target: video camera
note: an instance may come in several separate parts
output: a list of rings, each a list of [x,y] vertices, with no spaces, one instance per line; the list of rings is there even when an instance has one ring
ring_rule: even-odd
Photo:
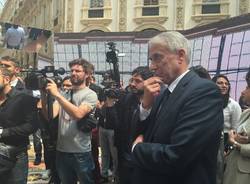
[[[22,72],[28,72],[28,74],[26,78],[25,79],[25,84],[27,89],[34,90],[44,89],[50,81],[46,78],[48,78],[52,79],[57,85],[58,87],[61,85],[62,79],[59,75],[61,75],[65,74],[65,70],[64,68],[60,68],[56,70],[55,70],[54,66],[45,66],[43,69],[39,70],[22,70]],[[46,74],[50,73],[54,76],[49,76]]]
[[[123,92],[122,88],[121,90],[120,79],[120,75],[119,70],[118,59],[117,55],[119,52],[119,51],[116,47],[114,42],[108,42],[107,45],[110,51],[109,50],[106,54],[106,62],[112,64],[113,64],[113,69],[104,73],[102,76],[103,77],[103,81],[101,83],[104,87],[104,93],[106,97],[115,98],[119,98]]]

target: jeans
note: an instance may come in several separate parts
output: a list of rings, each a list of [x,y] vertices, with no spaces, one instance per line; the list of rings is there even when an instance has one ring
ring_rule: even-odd
[[[26,150],[25,152],[23,152],[18,155],[17,156],[17,160],[15,165],[14,168],[9,171],[2,176],[0,176],[0,183],[7,184],[27,184],[28,168],[28,155]]]
[[[108,171],[110,164],[110,152],[111,154],[111,155],[113,163],[113,176],[116,177],[117,177],[118,160],[117,155],[117,149],[114,145],[114,130],[110,129],[106,129],[101,127],[99,129],[99,136],[101,151],[101,157],[102,161],[101,174],[103,177],[108,177]]]
[[[81,153],[68,153],[57,151],[56,160],[56,165],[59,177],[62,183],[63,184],[76,184],[78,180],[81,184],[94,184],[93,173],[92,173],[94,169],[94,164],[91,152]]]

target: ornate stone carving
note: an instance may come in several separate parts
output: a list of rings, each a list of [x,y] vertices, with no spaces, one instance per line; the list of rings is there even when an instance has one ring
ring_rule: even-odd
[[[176,16],[176,29],[184,29],[184,0],[177,0],[176,3],[176,13],[177,11]]]
[[[119,18],[119,31],[123,32],[126,31],[127,21],[127,0],[120,0],[119,13],[120,11]]]
[[[141,25],[134,29],[134,31],[139,32],[139,31],[143,31],[143,30],[152,28],[156,29],[160,31],[166,31],[166,28],[163,26],[157,23],[145,23]]]
[[[239,9],[240,14],[244,14],[248,13],[249,7],[249,0],[240,0]]]

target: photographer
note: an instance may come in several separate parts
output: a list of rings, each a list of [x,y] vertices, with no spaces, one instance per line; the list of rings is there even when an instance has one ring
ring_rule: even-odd
[[[93,159],[91,153],[91,132],[83,132],[77,128],[77,121],[88,115],[94,108],[97,101],[97,97],[95,92],[89,89],[86,85],[86,80],[89,76],[90,70],[90,63],[83,59],[76,59],[68,63],[71,71],[72,93],[61,95],[54,81],[50,79],[46,87],[47,93],[42,92],[42,107],[43,113],[46,117],[48,115],[46,102],[46,95],[50,94],[54,97],[56,101],[53,105],[53,117],[56,117],[59,113],[59,121],[58,138],[57,147],[56,164],[59,176],[63,184],[73,184],[77,182],[77,179],[80,183],[89,184],[94,184],[92,173],[94,166]]]
[[[11,79],[11,72],[5,67],[1,66],[0,69],[0,127],[1,125],[0,132],[0,179],[1,183],[8,184],[14,184],[27,183],[28,169],[28,160],[27,147],[29,143],[29,135],[33,133],[37,128],[35,123],[33,122],[37,122],[35,114],[37,113],[36,102],[34,98],[11,87],[10,83]]]

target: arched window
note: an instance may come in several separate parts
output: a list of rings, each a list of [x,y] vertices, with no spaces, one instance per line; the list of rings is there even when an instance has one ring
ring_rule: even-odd
[[[144,7],[142,9],[142,16],[159,16],[159,1],[157,0],[144,0],[144,5],[143,3]]]
[[[87,33],[101,33],[105,31],[100,30],[92,30]]]
[[[104,4],[104,0],[90,0],[89,6],[90,5],[88,12],[88,17],[91,18],[102,18],[104,16],[104,12],[103,8]]]
[[[152,28],[148,28],[141,31],[145,34],[155,34],[161,32],[157,29]]]
[[[202,14],[212,14],[217,13],[218,15],[221,11],[220,10],[220,0],[202,0]]]

